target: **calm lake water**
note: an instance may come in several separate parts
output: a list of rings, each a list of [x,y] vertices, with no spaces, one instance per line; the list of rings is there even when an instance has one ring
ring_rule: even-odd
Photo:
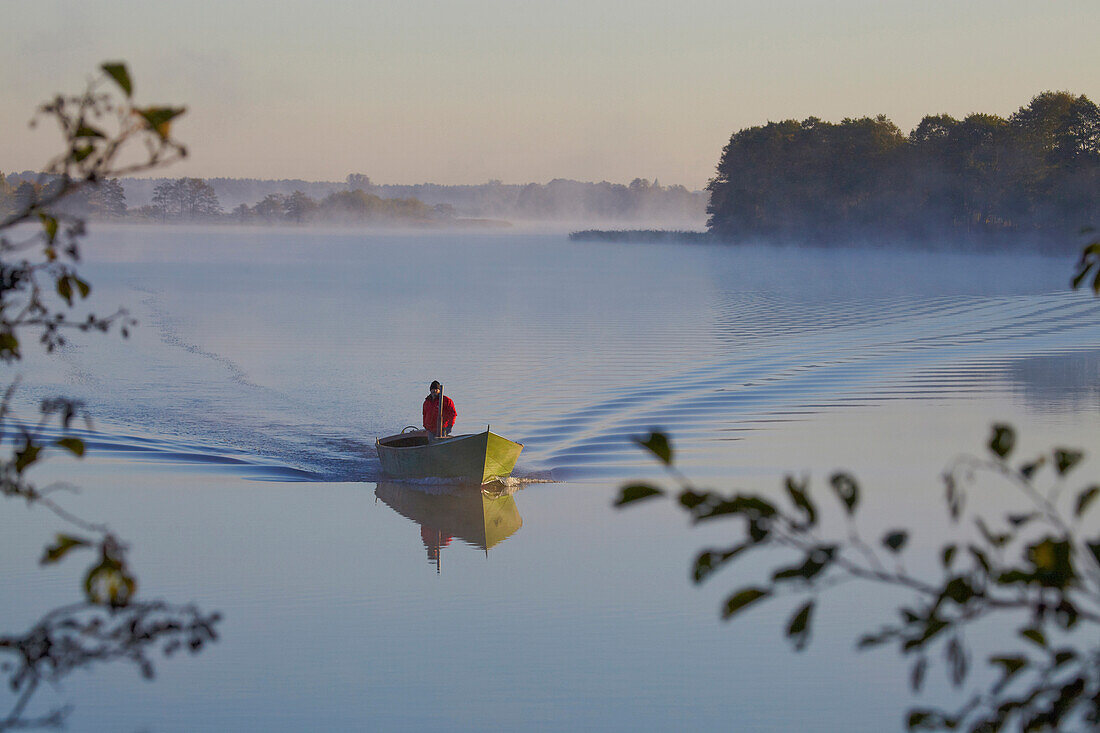
[[[1025,449],[1100,445],[1100,302],[1067,290],[1073,259],[928,252],[580,243],[552,234],[378,234],[281,230],[96,227],[84,251],[98,311],[125,304],[141,322],[133,337],[81,337],[56,356],[32,355],[22,364],[21,405],[58,392],[83,399],[96,422],[85,461],[57,457],[39,470],[38,481],[79,479],[82,491],[61,500],[85,518],[106,521],[130,543],[143,597],[195,603],[223,614],[219,641],[197,655],[160,660],[152,683],[122,662],[76,672],[36,695],[31,712],[72,705],[67,727],[76,731],[314,730],[901,730],[907,706],[952,701],[939,669],[917,699],[893,651],[854,653],[857,636],[884,623],[898,599],[873,586],[822,598],[810,649],[796,654],[781,636],[796,599],[759,607],[728,625],[718,618],[725,594],[753,578],[753,567],[728,569],[700,587],[690,582],[689,567],[699,549],[731,541],[732,527],[693,528],[669,502],[613,510],[617,488],[628,479],[665,479],[629,438],[659,427],[672,435],[680,469],[702,486],[778,493],[786,473],[809,476],[822,497],[832,468],[852,469],[865,487],[867,537],[899,524],[915,527],[917,553],[951,532],[942,505],[941,469],[958,452],[981,452],[992,421],[1012,421],[1021,431]],[[509,493],[490,498],[382,481],[372,441],[417,422],[430,380],[443,381],[459,412],[456,433],[492,430],[526,444]],[[22,632],[47,610],[76,599],[83,559],[44,569],[36,565],[43,545],[66,526],[44,512],[9,505],[3,515],[0,566],[8,590],[0,600],[3,633]],[[1080,474],[1098,475],[1091,459]]]

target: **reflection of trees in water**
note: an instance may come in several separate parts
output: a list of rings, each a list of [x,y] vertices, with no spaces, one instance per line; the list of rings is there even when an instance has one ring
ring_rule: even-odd
[[[1039,412],[1074,412],[1100,407],[1100,350],[1093,351],[1070,352],[1036,355],[1015,360],[1005,367],[1005,377],[1020,394],[1027,407]]]
[[[0,720],[0,731],[24,728],[61,726],[71,707],[67,705],[36,716],[26,716],[27,706],[42,682],[56,683],[74,670],[87,668],[97,663],[124,660],[135,664],[146,679],[154,677],[153,654],[169,656],[184,649],[196,654],[206,643],[216,640],[215,624],[221,619],[218,613],[205,614],[193,605],[180,606],[162,602],[135,602],[121,608],[83,603],[61,607],[47,613],[25,634],[0,636],[0,652],[5,658],[0,668],[9,679],[9,688],[17,698],[7,716]]]

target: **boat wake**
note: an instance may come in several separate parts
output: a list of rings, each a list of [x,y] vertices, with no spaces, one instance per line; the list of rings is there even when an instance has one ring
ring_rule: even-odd
[[[544,333],[518,334],[515,347],[492,360],[490,376],[467,376],[465,402],[492,418],[495,428],[526,446],[509,481],[510,486],[578,478],[621,478],[653,464],[631,439],[652,429],[664,429],[712,460],[725,460],[730,445],[764,431],[836,410],[873,408],[897,400],[980,399],[995,393],[1019,398],[1032,410],[1080,409],[1082,399],[1095,407],[1100,401],[1100,303],[1078,293],[1060,292],[1024,295],[944,295],[814,302],[747,292],[725,297],[704,317],[672,332],[630,336],[630,329],[610,328],[595,352],[579,353],[542,344]],[[383,388],[367,380],[362,394],[349,395],[318,376],[313,384],[254,375],[260,361],[225,357],[196,337],[183,338],[161,309],[156,292],[147,290],[145,304],[159,333],[159,346],[149,348],[139,369],[117,361],[118,376],[95,381],[87,403],[98,429],[80,431],[92,456],[173,465],[191,470],[217,471],[257,481],[377,482],[385,479],[375,451],[374,436],[388,435],[408,418],[407,397],[375,396]],[[58,392],[44,386],[21,389],[26,414],[35,400]],[[528,381],[545,387],[516,400]]]

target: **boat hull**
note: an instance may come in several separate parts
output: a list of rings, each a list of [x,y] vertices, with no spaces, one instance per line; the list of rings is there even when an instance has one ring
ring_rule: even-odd
[[[488,431],[482,433],[441,438],[436,438],[423,431],[390,436],[376,440],[376,448],[383,471],[390,477],[398,479],[449,479],[464,482],[480,484],[509,476],[524,446]]]
[[[506,491],[497,493],[482,486],[430,485],[426,487],[387,481],[377,483],[375,494],[383,503],[427,530],[422,536],[456,537],[470,545],[486,550],[508,538],[522,527],[522,520],[512,494]]]

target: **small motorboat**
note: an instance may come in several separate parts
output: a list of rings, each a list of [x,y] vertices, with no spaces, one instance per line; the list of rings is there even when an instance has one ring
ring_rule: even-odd
[[[488,430],[477,434],[437,437],[426,431],[410,425],[401,433],[376,440],[376,448],[383,471],[393,479],[450,479],[465,483],[482,484],[509,476],[523,447],[521,443],[513,442]]]

